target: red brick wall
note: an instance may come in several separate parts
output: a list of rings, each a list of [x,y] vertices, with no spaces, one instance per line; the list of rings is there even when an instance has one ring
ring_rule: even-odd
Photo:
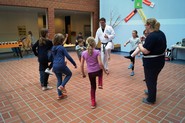
[[[93,12],[93,32],[94,30],[93,34],[95,35],[95,33],[98,27],[99,11],[99,0],[0,0],[0,5],[12,6],[16,6],[31,7],[46,8],[48,11],[48,26],[50,34],[50,38],[52,38],[53,37],[55,33],[54,18],[54,10],[57,9],[73,10],[80,11],[89,12]]]

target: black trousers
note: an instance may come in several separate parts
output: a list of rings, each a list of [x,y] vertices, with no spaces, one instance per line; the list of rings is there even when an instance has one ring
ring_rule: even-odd
[[[47,87],[48,82],[49,74],[45,73],[46,68],[50,67],[48,66],[48,62],[39,62],[39,68],[40,76],[40,80],[41,86]]]
[[[132,57],[131,56],[130,60],[133,64],[132,70],[134,70],[135,58],[136,57]],[[131,54],[136,50],[132,50],[129,52],[130,56],[132,55]]]
[[[144,66],[144,72],[145,76],[146,84],[148,91],[148,96],[147,101],[151,102],[155,102],[156,101],[157,89],[157,82],[158,76],[160,72],[164,66],[164,62],[163,64],[159,64],[158,66],[153,66],[155,67],[149,68]]]

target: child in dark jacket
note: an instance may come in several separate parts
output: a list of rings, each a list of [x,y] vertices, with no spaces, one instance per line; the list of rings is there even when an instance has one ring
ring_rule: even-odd
[[[72,73],[68,67],[66,66],[65,57],[73,64],[76,69],[77,67],[77,66],[75,62],[68,53],[66,49],[62,46],[64,40],[64,36],[61,34],[59,33],[55,35],[53,41],[53,45],[54,45],[52,49],[53,59],[53,72],[54,72],[56,76],[58,81],[57,84],[58,98],[56,99],[63,99],[67,97],[67,95],[63,93],[67,93],[66,92],[65,86],[70,79],[72,75]],[[62,80],[62,74],[65,74],[66,75],[63,81]]]
[[[48,86],[48,82],[49,74],[45,73],[45,69],[48,68],[49,68],[53,65],[52,64],[48,65],[49,61],[48,60],[48,56],[47,54],[50,49],[51,51],[52,45],[53,47],[52,41],[51,41],[47,38],[48,36],[48,30],[46,29],[42,29],[40,33],[41,33],[41,36],[39,40],[33,45],[32,49],[36,57],[37,55],[38,59],[39,65],[40,78],[41,86],[43,91],[52,89],[52,87]]]

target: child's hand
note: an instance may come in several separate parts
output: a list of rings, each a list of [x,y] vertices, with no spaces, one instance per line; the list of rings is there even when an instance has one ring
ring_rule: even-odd
[[[68,38],[68,34],[66,34],[66,38]]]
[[[106,74],[109,75],[109,71],[106,71]]]
[[[109,75],[109,71],[107,70],[105,70],[105,74]]]
[[[126,44],[124,44],[124,47],[126,47]]]
[[[81,76],[84,78],[87,76],[84,74]]]

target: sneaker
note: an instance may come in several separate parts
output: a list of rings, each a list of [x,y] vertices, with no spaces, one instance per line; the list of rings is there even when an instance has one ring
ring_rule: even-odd
[[[67,93],[67,91],[64,86],[63,89],[62,93]]]
[[[99,89],[103,89],[103,87],[102,86],[98,86]]]
[[[43,91],[50,90],[54,87],[48,86],[46,87],[42,87],[42,89]]]
[[[45,87],[48,89],[46,90],[50,90],[54,88],[50,86],[49,86]]]
[[[68,97],[68,96],[64,94],[60,96],[58,96],[57,100],[59,100],[64,99]]]
[[[130,76],[134,76],[136,74],[132,71],[130,75]]]
[[[66,87],[60,86],[57,88],[63,93],[67,93],[66,89],[64,88]]]
[[[97,107],[95,106],[91,106],[91,109],[95,109]]]
[[[125,58],[129,59],[133,58],[130,56],[124,56]]]
[[[53,74],[48,67],[45,71],[45,73],[48,73],[49,75],[53,75]]]
[[[148,98],[143,98],[142,102],[146,104],[155,104],[155,102],[150,102],[146,99]]]
[[[96,107],[96,101],[95,103],[91,105],[91,109],[95,109]]]
[[[132,69],[133,68],[133,64],[131,63],[128,68],[128,69]]]
[[[148,94],[148,90],[144,90],[144,92],[147,96]]]

